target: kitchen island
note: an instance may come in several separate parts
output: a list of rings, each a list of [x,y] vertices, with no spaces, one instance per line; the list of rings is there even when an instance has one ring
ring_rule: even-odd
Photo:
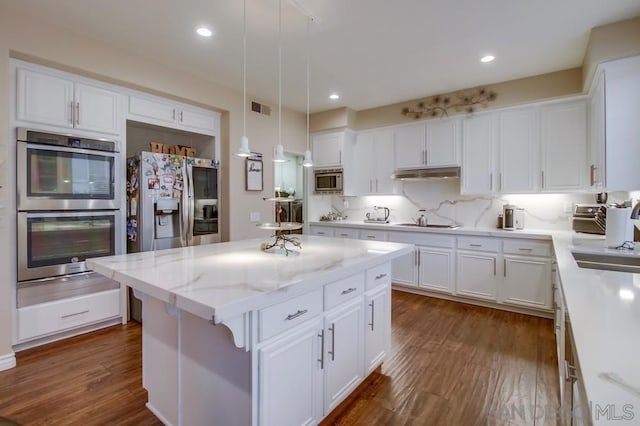
[[[301,236],[302,249],[287,255],[259,250],[262,240],[250,240],[91,259],[87,261],[90,268],[134,289],[143,302],[143,385],[148,391],[148,407],[164,424],[266,425],[315,424],[326,416],[384,361],[390,346],[391,259],[412,252],[413,245],[373,241],[363,241]]]

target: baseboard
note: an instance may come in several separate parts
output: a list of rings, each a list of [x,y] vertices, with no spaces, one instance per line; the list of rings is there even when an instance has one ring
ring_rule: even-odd
[[[149,402],[148,401],[145,405],[148,410],[161,422],[165,425],[168,426],[172,426],[172,424],[161,414],[159,410],[158,410]]]
[[[16,361],[15,354],[16,353],[12,352],[11,353],[4,355],[0,356],[0,371],[2,371],[10,369],[15,367],[16,365]]]

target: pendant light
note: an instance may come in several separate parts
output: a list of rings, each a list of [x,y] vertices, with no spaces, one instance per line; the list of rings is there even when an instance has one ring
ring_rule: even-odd
[[[285,162],[284,151],[282,143],[282,127],[281,129],[282,113],[281,111],[282,107],[282,0],[279,0],[279,19],[278,23],[279,27],[278,40],[278,61],[279,65],[278,80],[278,143],[275,148],[273,159],[274,162]]]
[[[306,96],[307,96],[306,103],[306,128],[307,148],[304,155],[303,166],[306,167],[313,167],[312,155],[310,149],[310,130],[309,121],[310,85],[309,71],[310,55],[310,32],[309,30],[311,19],[309,16],[307,19],[307,47],[306,70],[306,86],[307,91]]]
[[[246,131],[246,110],[247,112],[246,103],[246,0],[243,0],[243,135],[241,139],[240,147],[236,153],[237,156],[244,157],[248,157],[252,154],[249,148],[249,143]]]

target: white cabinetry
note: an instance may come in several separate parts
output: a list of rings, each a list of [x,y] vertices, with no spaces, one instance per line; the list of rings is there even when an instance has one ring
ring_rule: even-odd
[[[393,157],[394,153],[393,146],[393,131],[389,129],[384,129],[359,133],[357,136],[356,148],[355,153],[357,170],[354,177],[358,180],[357,189],[357,194],[392,194],[396,193],[396,187],[395,182],[391,178],[393,171]]]
[[[494,169],[495,165],[494,152],[495,129],[494,118],[492,114],[484,114],[469,118],[463,120],[463,128],[462,157],[461,180],[461,193],[466,194],[486,194],[494,192]]]
[[[504,241],[503,280],[501,298],[504,303],[547,310],[551,308],[552,287],[551,282],[551,246],[545,242],[535,242],[523,240],[512,239]]]
[[[593,187],[599,190],[618,191],[634,191],[640,189],[640,169],[637,165],[637,160],[640,156],[640,145],[637,140],[640,128],[640,61],[640,56],[603,63],[594,81],[594,89],[592,93],[590,115],[591,122],[590,135],[590,146],[591,182]]]
[[[387,355],[390,349],[390,335],[391,331],[390,327],[391,309],[391,272],[388,265],[382,265],[381,267],[373,268],[367,271],[367,292],[365,295],[365,376],[369,374],[379,366]]]
[[[529,107],[503,111],[498,114],[499,128],[499,138],[500,168],[498,178],[498,192],[507,193],[529,193],[537,190],[537,172],[536,168],[538,149],[536,130],[536,116],[534,108]]]
[[[465,237],[458,239],[457,262],[457,294],[486,300],[497,301],[498,275],[498,262],[500,241],[494,239]]]
[[[459,165],[460,123],[459,119],[445,119],[443,120],[432,120],[422,123],[396,127],[394,130],[395,134],[394,149],[395,169],[407,169],[427,167],[446,167]]]
[[[310,226],[309,230],[311,235],[330,237],[334,236],[335,229],[330,227],[320,226]]]
[[[541,152],[542,180],[541,187],[542,191],[553,192],[579,191],[586,187],[586,166],[587,136],[586,105],[584,101],[566,102],[541,107],[540,113],[541,125]]]
[[[358,239],[359,236],[358,231],[359,230],[349,228],[338,227],[334,229],[334,237],[339,238]]]
[[[374,230],[366,229],[362,229],[359,233],[359,239],[366,240],[370,240],[387,241],[388,235],[386,231]]]
[[[339,167],[343,166],[343,155],[346,155],[345,148],[345,132],[336,132],[312,135],[312,140],[314,167],[320,168],[327,167]]]
[[[455,285],[454,249],[423,247],[418,247],[419,279],[419,286],[431,290],[453,294]]]
[[[219,113],[212,111],[199,108],[144,94],[133,94],[129,96],[128,113],[127,118],[136,121],[167,127],[215,136],[219,133]]]
[[[258,404],[260,425],[289,425],[316,424],[324,416],[322,407],[323,371],[320,363],[321,355],[322,323],[319,316],[265,346],[258,350],[259,364],[259,399]]]
[[[113,134],[119,134],[121,119],[118,113],[118,107],[120,96],[117,92],[102,87],[97,83],[93,85],[66,74],[25,65],[17,67],[17,104],[16,117],[18,121],[30,122],[69,129],[69,128]]]

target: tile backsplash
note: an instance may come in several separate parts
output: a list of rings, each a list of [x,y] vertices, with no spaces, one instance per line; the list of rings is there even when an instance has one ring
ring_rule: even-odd
[[[403,182],[402,195],[345,197],[326,195],[310,195],[308,215],[310,221],[316,221],[324,214],[334,210],[347,216],[347,220],[359,221],[365,219],[365,214],[376,206],[384,206],[390,209],[390,222],[409,222],[418,216],[418,209],[425,209],[428,223],[447,224],[457,224],[467,227],[487,228],[496,226],[498,214],[502,213],[503,204],[512,204],[525,209],[525,228],[536,229],[571,229],[571,218],[575,203],[595,203],[595,194],[531,194],[472,196],[460,195],[459,179],[424,180]],[[615,192],[609,194],[608,202],[620,202],[630,198],[629,192]]]

